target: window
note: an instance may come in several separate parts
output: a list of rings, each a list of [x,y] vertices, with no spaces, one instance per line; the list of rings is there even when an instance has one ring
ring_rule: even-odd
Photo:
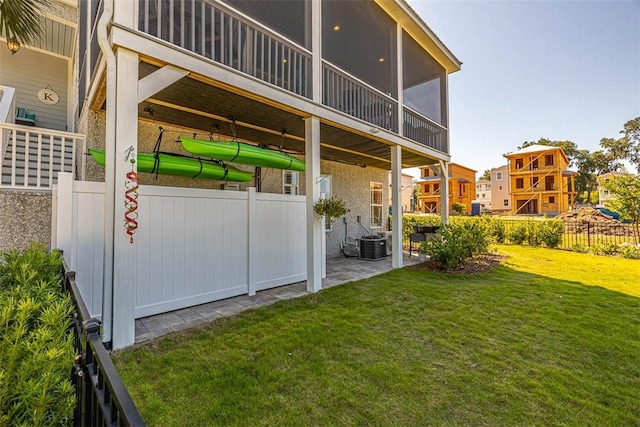
[[[517,178],[516,181],[516,188],[524,188],[524,182],[523,178]]]
[[[523,159],[521,158],[515,160],[515,169],[519,169],[523,167]]]
[[[503,205],[504,207],[508,207],[509,205],[509,201],[508,199],[504,199],[503,201]]]
[[[536,159],[534,160],[533,160],[531,168],[533,169],[531,170],[538,170],[538,160]]]
[[[552,166],[554,163],[554,155],[552,154],[550,155],[545,155],[545,166]]]
[[[298,189],[299,182],[298,179],[298,172],[285,170],[283,172],[283,194],[297,195],[299,194]]]
[[[481,190],[482,186],[481,184],[476,184],[476,188],[478,191]]]
[[[499,187],[499,191],[502,191],[503,190],[503,186],[501,184]]]
[[[497,172],[496,175],[496,180],[502,180],[502,172]]]
[[[440,184],[434,183],[433,190],[434,193],[440,192],[439,191]]]
[[[555,203],[555,198],[554,196],[550,196],[549,199],[549,203]]]
[[[430,192],[430,186],[429,184],[425,184],[424,187],[424,193],[426,194]]]
[[[371,204],[371,211],[370,228],[377,228],[382,227],[383,201],[383,196],[382,192],[383,188],[382,183],[374,182],[370,182]]]
[[[532,177],[531,182],[533,188],[538,188],[539,178],[537,177]]]

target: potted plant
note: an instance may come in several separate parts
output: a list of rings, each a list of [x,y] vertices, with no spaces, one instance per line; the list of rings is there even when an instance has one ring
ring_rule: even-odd
[[[348,211],[346,208],[344,201],[336,197],[332,197],[328,199],[321,199],[316,202],[313,207],[314,208],[314,212],[317,218],[325,217],[328,225],[330,225],[333,219],[341,217],[345,215]]]
[[[423,262],[426,261],[427,254],[428,250],[428,241],[423,241],[420,245],[418,252],[418,259]]]

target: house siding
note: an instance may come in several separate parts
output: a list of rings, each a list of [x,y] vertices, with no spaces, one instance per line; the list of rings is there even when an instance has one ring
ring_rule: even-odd
[[[51,129],[67,131],[68,85],[68,76],[69,64],[67,60],[31,50],[25,47],[13,56],[7,49],[0,49],[0,85],[16,88],[15,103],[16,107],[26,107],[28,113],[36,114],[36,126]],[[37,94],[49,85],[59,96],[59,102],[54,105],[46,105],[39,100]]]
[[[509,169],[508,165],[504,165],[491,171],[491,195],[492,211],[497,212],[511,212],[511,197],[509,191]],[[499,172],[502,178],[498,179],[498,177]],[[505,206],[505,200],[507,201]]]

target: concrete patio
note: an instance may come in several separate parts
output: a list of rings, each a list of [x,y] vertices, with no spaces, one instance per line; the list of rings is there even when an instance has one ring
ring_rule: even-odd
[[[309,294],[306,288],[306,281],[258,292],[255,296],[244,295],[223,300],[213,302],[136,320],[135,340],[136,344],[182,330],[204,324],[214,319],[233,315],[248,309],[266,306],[273,304],[277,301],[300,297]],[[391,255],[381,260],[371,261],[345,257],[327,259],[327,276],[322,282],[323,288],[327,288],[348,282],[364,279],[390,271],[392,267]],[[419,262],[416,255],[409,257],[405,252],[403,261],[405,266],[415,264]]]

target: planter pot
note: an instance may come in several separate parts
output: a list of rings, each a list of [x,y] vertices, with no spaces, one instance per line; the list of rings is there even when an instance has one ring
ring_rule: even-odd
[[[426,261],[426,254],[422,253],[419,253],[418,256],[419,261]]]

